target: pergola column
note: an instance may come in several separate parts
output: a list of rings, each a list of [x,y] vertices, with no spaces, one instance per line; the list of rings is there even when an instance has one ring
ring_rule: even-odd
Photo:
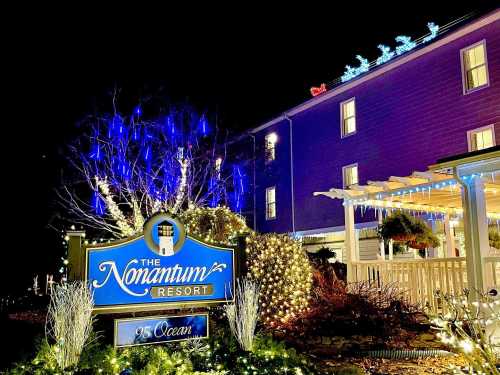
[[[380,258],[383,260],[385,260],[385,243],[383,238],[380,238],[379,240],[379,244]],[[378,212],[378,224],[381,225],[383,221],[383,218],[382,209],[379,209]]]
[[[488,226],[486,210],[486,204],[484,190],[484,184],[481,178],[471,178],[464,182],[462,192],[463,197],[464,219],[465,245],[468,287],[474,300],[478,292],[483,292],[486,285],[483,274],[483,262],[482,258],[488,256],[489,252]]]
[[[454,257],[456,256],[455,251],[455,239],[453,227],[450,222],[450,215],[446,214],[444,218],[444,227],[446,242],[446,253],[445,257]]]
[[[356,237],[355,222],[354,209],[353,205],[349,203],[344,200],[345,229],[345,259],[347,266],[347,282],[355,281],[354,272],[352,263],[357,261],[359,258],[358,249]]]

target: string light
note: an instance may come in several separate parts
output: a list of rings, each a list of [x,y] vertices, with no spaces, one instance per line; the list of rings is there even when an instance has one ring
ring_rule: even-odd
[[[235,243],[236,238],[249,230],[243,217],[233,212],[227,207],[206,208],[196,207],[185,211],[180,216],[185,226],[187,233],[208,243],[222,245],[231,245]]]
[[[253,234],[247,237],[247,264],[249,276],[258,281],[261,289],[260,309],[264,324],[273,327],[286,322],[291,318],[307,309],[309,301],[312,283],[312,270],[307,257],[299,241],[293,239],[286,235],[268,234],[261,235]]]

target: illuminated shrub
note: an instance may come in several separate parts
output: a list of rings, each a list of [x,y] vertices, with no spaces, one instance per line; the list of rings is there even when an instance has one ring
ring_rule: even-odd
[[[272,327],[286,322],[290,319],[295,317],[307,309],[312,285],[312,270],[307,256],[300,243],[286,235],[268,234],[261,235],[253,234],[247,238],[247,256],[248,276],[258,282],[260,286],[260,309],[263,323]]]
[[[180,218],[185,225],[187,233],[206,242],[219,245],[230,245],[234,244],[236,237],[241,234],[249,230],[245,223],[244,218],[225,207],[209,208],[196,207],[188,210],[182,213]]]

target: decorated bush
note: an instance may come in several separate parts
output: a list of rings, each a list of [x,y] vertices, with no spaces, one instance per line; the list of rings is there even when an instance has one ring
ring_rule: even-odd
[[[207,208],[209,207],[196,207],[185,211],[181,214],[180,218],[185,225],[186,229],[189,234],[206,242],[219,245],[231,245],[235,243],[236,237],[250,230],[246,226],[244,218],[225,207]]]
[[[307,256],[300,243],[286,235],[270,234],[259,235],[254,233],[247,238],[247,256],[248,276],[258,282],[260,286],[260,307],[262,322],[269,327],[273,327],[285,322],[303,312],[307,309],[310,296],[312,281],[312,270]]]

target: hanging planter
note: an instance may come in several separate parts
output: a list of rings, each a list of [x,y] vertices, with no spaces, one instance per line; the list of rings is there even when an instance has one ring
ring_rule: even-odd
[[[425,243],[418,242],[416,241],[417,240],[407,241],[407,245],[411,248],[419,250],[423,250],[431,246]]]
[[[431,247],[437,247],[440,243],[438,238],[433,233],[431,229],[422,219],[413,217],[403,212],[397,212],[392,215],[385,218],[379,230],[379,235],[385,240],[392,240],[396,242],[405,244],[412,248],[422,250]]]
[[[416,236],[413,232],[413,218],[407,214],[403,212],[396,212],[390,216],[386,217],[381,225],[379,230],[379,234],[383,239],[388,240],[392,240],[397,242],[401,242],[405,243],[409,241],[414,240]]]
[[[407,243],[415,240],[416,236],[413,234],[402,234],[400,235],[393,235],[393,236],[389,238],[392,239],[394,242]]]

